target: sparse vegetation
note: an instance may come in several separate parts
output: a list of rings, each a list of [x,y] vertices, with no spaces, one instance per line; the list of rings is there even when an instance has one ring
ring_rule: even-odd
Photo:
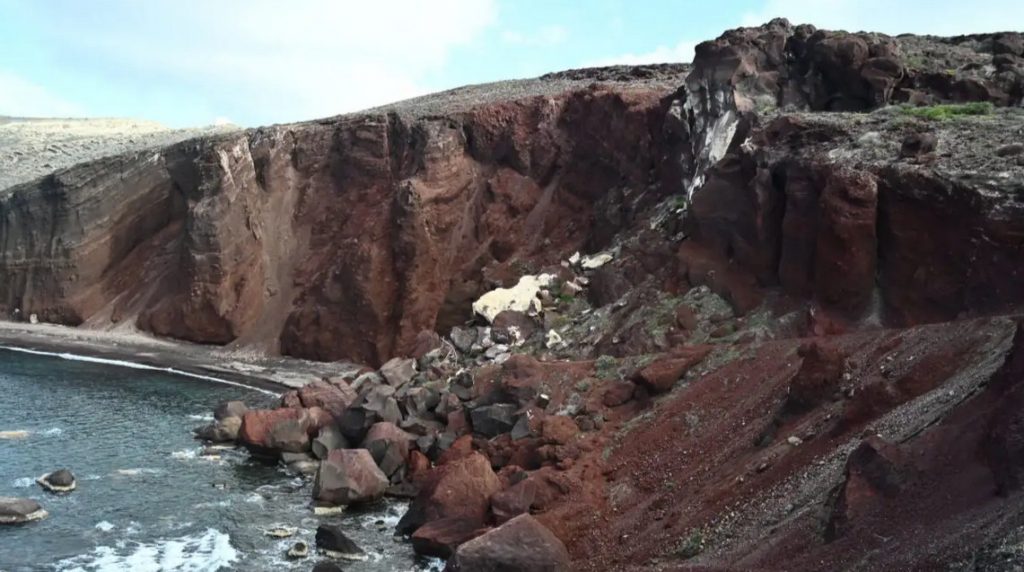
[[[605,381],[617,379],[619,378],[618,366],[618,360],[612,356],[602,355],[594,362],[595,373],[598,378]]]
[[[690,536],[681,542],[676,551],[676,555],[682,559],[688,559],[693,558],[700,554],[704,549],[705,545],[705,540],[701,531],[698,530],[693,532]]]
[[[989,102],[974,102],[962,104],[945,104],[922,107],[911,107],[907,106],[901,108],[901,113],[911,116],[923,119],[941,121],[966,116],[979,116],[992,114],[994,110],[993,104]]]

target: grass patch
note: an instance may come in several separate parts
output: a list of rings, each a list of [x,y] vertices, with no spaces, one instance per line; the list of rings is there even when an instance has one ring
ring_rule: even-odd
[[[922,107],[901,107],[902,114],[924,119],[941,121],[966,116],[981,116],[993,114],[994,108],[993,104],[988,102],[974,102],[962,104],[945,104]]]

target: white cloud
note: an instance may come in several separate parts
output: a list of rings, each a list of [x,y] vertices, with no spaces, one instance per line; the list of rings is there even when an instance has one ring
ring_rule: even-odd
[[[83,110],[76,105],[52,93],[45,88],[17,75],[0,70],[0,115],[5,115],[19,117],[66,117],[83,115]]]
[[[943,35],[954,35],[1024,29],[1024,3],[1017,0],[974,0],[970,2],[959,0],[767,0],[759,11],[744,13],[741,24],[745,26],[759,25],[777,17],[785,17],[795,24],[810,23],[820,28],[854,31],[873,31],[891,34],[909,33]]]
[[[692,62],[694,55],[694,49],[698,42],[692,41],[682,41],[673,46],[659,46],[650,52],[642,53],[632,53],[586,62],[583,67],[598,67],[616,65],[635,65],[655,63],[667,63]]]
[[[530,46],[551,46],[563,43],[568,39],[569,35],[568,30],[561,26],[555,25],[549,25],[541,28],[535,32],[531,33],[525,33],[513,30],[507,30],[501,33],[501,37],[504,42],[515,45]]]
[[[167,85],[202,93],[216,113],[239,119],[256,116],[265,122],[297,121],[349,112],[429,92],[424,78],[445,65],[454,49],[472,44],[497,18],[496,0],[375,0],[371,2],[339,2],[332,0],[296,0],[287,4],[274,0],[153,0],[141,3],[130,0],[107,0],[100,9],[80,3],[53,3],[37,11],[49,30],[59,41],[95,61],[111,62],[120,72],[150,79],[154,85]]]

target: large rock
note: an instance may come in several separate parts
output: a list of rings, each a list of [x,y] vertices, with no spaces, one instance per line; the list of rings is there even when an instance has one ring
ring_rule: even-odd
[[[360,547],[345,534],[340,525],[322,524],[317,528],[315,539],[317,550],[329,557],[347,560],[360,561],[367,560],[368,556]]]
[[[494,437],[501,434],[510,432],[515,425],[517,406],[513,404],[503,403],[476,407],[470,411],[470,417],[474,432],[487,437]]]
[[[224,401],[218,404],[214,410],[214,416],[215,420],[220,421],[230,418],[236,418],[241,419],[250,409],[241,401],[234,400],[232,401]]]
[[[709,351],[705,348],[690,348],[679,354],[659,359],[639,371],[636,376],[636,381],[645,385],[657,393],[667,392],[675,385],[690,368],[702,361]]]
[[[410,445],[414,440],[414,436],[406,432],[389,422],[380,422],[371,426],[361,446],[364,449],[368,450],[383,472],[389,477],[393,475],[404,466],[409,455]]]
[[[498,315],[505,311],[521,312],[526,313],[540,310],[540,302],[537,296],[541,288],[546,286],[551,282],[553,277],[547,274],[542,274],[537,276],[529,275],[520,277],[519,281],[513,286],[509,288],[498,288],[486,293],[473,303],[473,311],[484,318],[489,322],[493,322]]]
[[[501,489],[501,483],[486,457],[474,451],[462,458],[437,466],[422,480],[420,491],[397,526],[399,534],[411,534],[426,523],[448,518],[458,518],[479,526],[485,525],[488,520],[490,500],[491,496]]]
[[[47,491],[57,493],[66,493],[75,490],[77,486],[76,480],[72,472],[67,469],[60,469],[41,476],[37,479],[37,483]]]
[[[461,544],[486,532],[487,528],[474,521],[457,518],[446,518],[427,523],[414,532],[411,539],[414,550],[417,554],[448,559]]]
[[[521,515],[492,530],[461,545],[446,567],[446,572],[568,572],[572,569],[570,557],[563,543],[551,532],[530,515]]]
[[[380,373],[388,384],[396,388],[400,388],[410,382],[416,373],[416,360],[411,358],[399,358],[395,357],[385,363],[380,369]]]
[[[10,497],[0,497],[0,524],[19,524],[42,519],[47,517],[48,513],[35,500]]]
[[[304,409],[286,408],[272,410],[253,410],[244,414],[238,436],[238,441],[252,453],[261,456],[275,456],[282,452],[308,452],[310,442],[308,432],[312,423],[309,415]]]
[[[380,470],[369,451],[363,449],[332,450],[322,462],[316,474],[313,491],[313,499],[323,505],[345,505],[365,503],[379,499],[385,492],[389,483],[387,476]]]
[[[311,447],[313,454],[319,459],[325,459],[330,451],[337,449],[345,449],[349,448],[349,443],[339,428],[335,425],[331,425],[321,428],[317,436],[312,440]]]
[[[242,417],[229,416],[204,426],[198,428],[194,431],[196,438],[215,443],[219,443],[234,442],[238,437],[242,423]]]
[[[317,380],[303,386],[296,391],[301,405],[306,408],[320,407],[335,416],[340,416],[357,398],[357,394],[344,384],[333,384],[323,381]]]

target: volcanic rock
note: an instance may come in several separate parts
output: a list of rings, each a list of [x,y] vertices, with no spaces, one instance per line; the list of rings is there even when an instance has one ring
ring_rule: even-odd
[[[229,418],[237,418],[241,419],[249,410],[243,401],[222,401],[214,410],[214,419],[218,421],[223,421]]]
[[[379,499],[384,494],[389,482],[387,476],[379,469],[371,454],[366,449],[337,449],[329,452],[317,471],[313,489],[313,499],[319,503],[330,505],[345,505],[365,503]]]
[[[381,367],[380,373],[388,384],[395,388],[399,388],[410,382],[416,373],[416,360],[408,358],[393,358]]]
[[[515,417],[517,409],[516,405],[504,403],[477,407],[470,410],[470,417],[474,432],[487,437],[493,437],[511,431],[515,424]]]
[[[0,524],[19,524],[42,519],[49,515],[35,500],[10,497],[0,497]]]
[[[37,483],[47,491],[57,493],[66,493],[75,490],[77,484],[74,475],[68,469],[60,469],[41,476],[37,479]]]
[[[262,456],[275,456],[281,452],[306,452],[309,448],[309,439],[308,432],[311,422],[309,414],[304,409],[286,408],[270,410],[251,410],[244,414],[237,440],[254,454]]]
[[[453,518],[462,519],[471,526],[483,527],[487,522],[491,496],[501,489],[501,483],[486,457],[473,451],[468,456],[437,466],[420,482],[421,490],[397,526],[397,533],[402,534],[411,534],[425,524],[443,519]]]
[[[368,558],[367,554],[346,535],[340,525],[322,524],[317,529],[315,538],[316,546],[319,552],[329,557],[347,560],[362,561]]]
[[[392,423],[386,422],[380,422],[371,426],[361,446],[364,449],[368,450],[385,475],[390,477],[405,465],[409,455],[410,445],[415,438]]]
[[[461,545],[446,567],[446,571],[455,572],[496,571],[501,570],[529,572],[567,572],[571,570],[570,557],[563,543],[553,534],[530,515],[521,515],[492,530]]]
[[[317,436],[311,443],[311,448],[314,455],[319,459],[325,459],[330,451],[337,449],[345,449],[349,448],[349,444],[339,428],[335,425],[330,425],[321,428]]]
[[[411,536],[412,545],[417,554],[448,559],[461,544],[486,532],[488,528],[480,526],[477,522],[456,518],[444,518],[429,522],[418,528]]]

